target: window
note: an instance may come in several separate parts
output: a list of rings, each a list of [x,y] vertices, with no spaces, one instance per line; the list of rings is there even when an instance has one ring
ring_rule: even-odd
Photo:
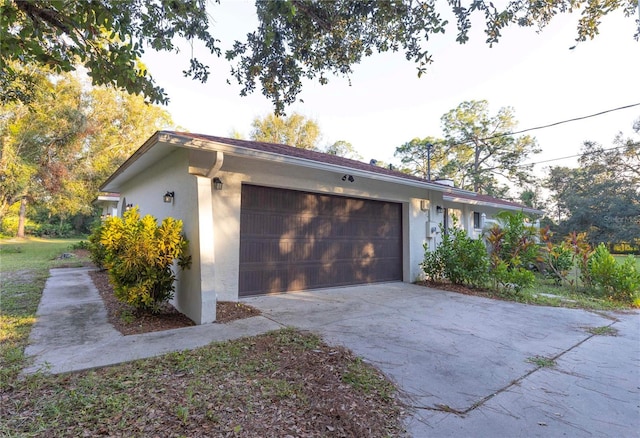
[[[477,212],[473,212],[473,223],[474,229],[480,229],[482,228],[481,219],[481,213]]]

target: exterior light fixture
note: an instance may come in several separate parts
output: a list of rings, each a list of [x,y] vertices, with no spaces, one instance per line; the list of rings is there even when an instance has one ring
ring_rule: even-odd
[[[441,214],[443,213],[443,209],[440,205],[436,206],[436,212],[437,214]]]
[[[223,183],[219,177],[214,177],[213,180],[214,189],[217,190],[222,190],[223,184]]]
[[[353,176],[351,175],[348,176],[348,181],[353,183],[355,180]]]
[[[130,204],[126,204],[125,209],[125,211],[128,211],[132,209],[133,208],[133,204],[129,203]]]
[[[420,203],[420,207],[421,211],[427,211],[429,210],[429,206],[430,204],[429,200],[421,200]]]
[[[344,181],[348,181],[353,183],[355,180],[353,176],[351,175],[346,174],[342,176],[341,180]]]
[[[175,195],[173,191],[167,191],[164,196],[163,199],[165,203],[173,203],[174,199],[174,195]]]

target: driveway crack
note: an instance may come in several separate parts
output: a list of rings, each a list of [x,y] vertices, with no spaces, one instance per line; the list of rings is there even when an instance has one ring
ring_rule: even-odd
[[[477,401],[467,408],[462,410],[453,408],[445,404],[436,404],[432,406],[411,406],[412,408],[422,410],[436,411],[450,413],[463,417],[470,412],[482,406],[497,395],[507,391],[514,386],[518,385],[527,378],[542,368],[547,368],[544,366],[537,366],[518,378],[510,382],[509,384],[493,393],[488,395]],[[594,337],[602,335],[600,335],[593,333],[574,345],[550,358],[549,359],[554,362],[561,357],[577,348]],[[606,327],[610,327],[619,321],[615,320]]]

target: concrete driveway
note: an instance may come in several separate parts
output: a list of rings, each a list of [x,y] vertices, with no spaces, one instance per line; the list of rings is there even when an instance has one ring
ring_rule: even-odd
[[[579,310],[524,305],[456,294],[403,283],[386,283],[374,285],[320,290],[297,293],[248,298],[243,301],[260,309],[267,318],[284,325],[293,326],[321,334],[328,343],[344,345],[379,368],[398,384],[405,400],[413,409],[407,424],[408,431],[415,437],[470,436],[478,437],[559,436],[640,437],[640,313],[596,313]],[[593,335],[588,329],[608,327],[617,332],[616,336]],[[535,357],[555,360],[555,367],[543,367],[531,362]]]

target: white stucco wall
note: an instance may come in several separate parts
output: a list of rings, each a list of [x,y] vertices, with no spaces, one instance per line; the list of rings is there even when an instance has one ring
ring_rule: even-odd
[[[281,188],[397,202],[403,205],[403,282],[413,282],[422,277],[420,266],[424,256],[424,243],[432,251],[440,241],[439,227],[444,215],[436,212],[437,206],[444,207],[442,193],[378,180],[375,176],[368,177],[354,176],[355,182],[342,181],[343,175],[348,173],[298,167],[288,164],[225,154],[221,169],[214,174],[223,181],[223,190],[213,190],[210,179],[189,174],[189,150],[181,148],[175,150],[122,185],[120,192],[123,202],[139,205],[141,214],[151,214],[160,221],[167,216],[182,220],[193,260],[191,269],[177,273],[176,295],[173,303],[180,311],[199,324],[215,321],[215,301],[238,301],[238,294],[241,188],[243,183]],[[172,190],[175,194],[174,203],[163,203],[163,194]],[[427,231],[427,226],[437,229],[433,234]],[[428,205],[421,205],[421,200],[429,200]]]
[[[201,267],[199,240],[199,224],[197,188],[196,177],[188,173],[188,155],[185,149],[176,149],[175,151],[125,183],[121,190],[121,198],[124,202],[139,206],[141,216],[152,214],[159,223],[167,217],[183,220],[183,232],[189,241],[189,252],[192,257],[191,269],[182,271],[174,267],[177,275],[176,292],[173,302],[174,306],[198,324],[215,321],[215,293],[211,279],[214,273],[210,270],[203,273]],[[174,192],[174,203],[164,203],[163,196],[168,191]]]
[[[285,164],[226,156],[221,171],[217,174],[224,183],[223,191],[214,191],[214,233],[216,237],[216,287],[220,299],[229,300],[238,300],[239,237],[240,225],[241,187],[243,183],[298,190],[398,202],[403,203],[403,280],[410,283],[420,277],[421,271],[419,265],[423,258],[423,243],[433,240],[426,237],[426,225],[430,215],[435,216],[435,201],[431,201],[430,211],[421,211],[420,199],[428,199],[429,193],[425,190],[394,185],[371,178],[355,177],[355,182],[341,181],[344,173],[293,167]]]
[[[105,202],[100,202],[99,204],[101,208],[101,217],[102,219],[106,219],[108,217],[117,216],[118,212],[118,202],[114,201],[103,201]]]

